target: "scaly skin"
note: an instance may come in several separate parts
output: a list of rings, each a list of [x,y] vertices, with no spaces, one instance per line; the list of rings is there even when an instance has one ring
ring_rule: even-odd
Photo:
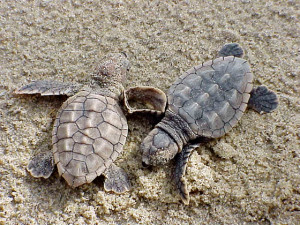
[[[189,204],[189,196],[186,183],[184,177],[188,160],[193,150],[197,147],[205,140],[221,137],[230,131],[236,125],[243,115],[249,100],[249,106],[259,112],[270,112],[276,108],[278,104],[277,95],[273,92],[268,90],[264,87],[259,87],[253,90],[253,76],[250,70],[250,66],[246,60],[239,58],[243,55],[243,51],[236,43],[226,45],[219,51],[220,58],[206,62],[190,69],[177,79],[168,91],[168,103],[165,117],[155,127],[143,141],[141,147],[143,165],[158,165],[166,163],[177,155],[176,160],[176,166],[174,179],[182,199],[185,204]]]

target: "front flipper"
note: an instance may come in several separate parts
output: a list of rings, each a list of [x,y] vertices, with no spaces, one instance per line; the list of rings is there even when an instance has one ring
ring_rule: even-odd
[[[32,176],[38,178],[42,177],[46,179],[49,178],[52,173],[54,169],[53,153],[50,151],[48,152],[43,152],[33,157],[33,158],[29,163],[27,167],[27,169]]]
[[[44,80],[40,81],[36,81],[24,86],[19,89],[15,91],[15,94],[39,94],[43,96],[56,95],[64,95],[71,96],[77,93],[81,86],[76,84],[56,81],[51,81]]]
[[[127,173],[121,168],[117,167],[113,162],[111,165],[103,174],[106,178],[104,184],[104,189],[107,191],[112,191],[119,194],[127,191],[130,190],[131,186]]]
[[[192,144],[185,146],[183,150],[178,154],[176,160],[175,175],[174,177],[176,186],[179,191],[181,198],[184,204],[188,205],[189,203],[189,193],[187,189],[186,179],[184,177],[186,171],[187,163],[191,154],[194,149],[200,146],[200,143],[196,144]]]
[[[250,94],[250,98],[248,103],[248,107],[251,108],[260,113],[260,112],[264,112],[268,113],[272,111],[277,108],[278,104],[278,100],[277,96],[274,92],[267,89],[267,87],[263,86],[257,86],[259,87],[253,89]]]
[[[143,112],[155,114],[159,116],[165,112],[167,102],[167,98],[164,92],[157,88],[145,86],[140,86],[138,87],[134,87],[130,88],[124,92],[124,104],[129,114],[140,112],[144,113]]]

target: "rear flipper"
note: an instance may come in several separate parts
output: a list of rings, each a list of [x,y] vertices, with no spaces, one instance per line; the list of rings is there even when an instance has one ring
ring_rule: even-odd
[[[111,165],[103,174],[106,178],[104,184],[104,189],[107,191],[112,191],[119,194],[127,191],[130,190],[131,186],[127,173],[121,168],[117,167],[115,164],[111,164]]]
[[[229,44],[225,44],[221,49],[219,52],[219,55],[220,57],[233,56],[241,58],[243,55],[243,49],[236,43],[231,43]]]
[[[248,103],[248,107],[251,108],[260,113],[260,112],[264,112],[268,113],[272,111],[277,108],[278,104],[278,100],[277,96],[274,92],[267,89],[267,87],[263,86],[257,86],[259,87],[253,89],[250,94],[250,98]]]
[[[33,158],[29,163],[27,167],[27,169],[33,177],[39,178],[42,177],[46,179],[49,178],[52,173],[54,169],[53,153],[50,151],[48,152],[43,152],[33,157]]]
[[[189,193],[187,189],[186,179],[184,177],[186,171],[187,163],[191,154],[194,149],[200,146],[200,144],[191,144],[186,146],[185,146],[183,150],[177,155],[176,161],[175,174],[174,178],[176,186],[180,194],[182,200],[184,204],[188,205],[189,203]]]
[[[57,95],[64,95],[71,96],[78,92],[81,86],[76,84],[62,82],[56,81],[51,81],[43,80],[41,81],[36,81],[24,86],[19,89],[15,91],[15,94],[41,94],[42,96]]]

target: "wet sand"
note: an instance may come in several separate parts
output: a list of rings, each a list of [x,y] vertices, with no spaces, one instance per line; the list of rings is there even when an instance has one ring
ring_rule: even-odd
[[[300,44],[299,15],[299,3],[295,1],[213,1],[171,1],[167,3],[160,1],[116,1],[112,4],[108,1],[46,1],[1,1],[0,6],[0,178],[0,224],[250,224],[296,224],[300,222],[299,131],[300,124],[299,103],[299,48]],[[104,192],[103,178],[75,189],[70,188],[63,179],[59,179],[57,171],[47,180],[32,178],[26,170],[27,162],[40,150],[51,150],[51,132],[54,116],[65,98],[31,96],[21,97],[12,94],[15,89],[34,80],[46,79],[73,82],[82,82],[88,79],[98,59],[110,52],[126,52],[132,64],[125,87],[146,85],[158,87],[165,91],[180,74],[193,66],[214,58],[222,45],[231,42],[239,42],[245,51],[245,58],[251,64],[255,79],[255,85],[265,85],[277,93],[280,101],[278,109],[272,113],[260,115],[251,110],[246,113],[239,124],[228,134],[199,148],[194,152],[188,165],[186,176],[191,198],[189,206],[184,206],[171,180],[173,161],[164,166],[148,169],[142,168],[139,147],[142,140],[156,123],[153,117],[134,116],[128,117],[129,135],[124,150],[116,163],[128,172],[133,186],[132,190],[122,195]]]

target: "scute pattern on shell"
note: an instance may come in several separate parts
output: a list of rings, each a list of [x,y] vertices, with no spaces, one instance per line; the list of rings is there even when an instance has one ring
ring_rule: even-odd
[[[52,136],[54,160],[57,165],[59,174],[63,176],[70,186],[76,187],[82,184],[91,182],[108,168],[117,157],[122,150],[128,133],[128,128],[126,119],[117,101],[110,97],[91,93],[87,91],[82,91],[67,100],[62,106],[57,115],[54,125]]]
[[[169,109],[177,114],[187,122],[192,130],[197,135],[212,138],[217,138],[222,136],[235,126],[240,119],[246,108],[252,88],[253,75],[250,71],[250,67],[246,60],[230,56],[228,57],[221,57],[193,68],[184,73],[170,88],[168,94]]]

